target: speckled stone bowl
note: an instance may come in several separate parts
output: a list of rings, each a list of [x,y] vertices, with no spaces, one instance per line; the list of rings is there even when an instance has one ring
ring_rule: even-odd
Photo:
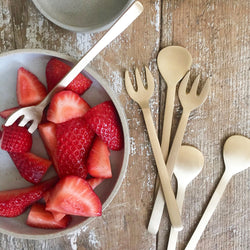
[[[112,24],[121,14],[134,0],[70,0],[72,1],[64,0],[33,0],[33,2],[37,8],[44,16],[57,25],[65,29],[77,32],[90,33],[101,31],[109,28]]]
[[[118,112],[122,125],[124,136],[124,149],[120,151],[111,151],[111,162],[113,178],[104,180],[95,190],[100,198],[103,205],[103,210],[108,206],[116,194],[120,187],[127,168],[129,153],[129,133],[127,121],[124,110],[113,91],[109,87],[107,83],[96,73],[91,68],[87,68],[82,72],[93,81],[92,86],[84,93],[83,98],[92,106],[107,100],[112,100]],[[52,51],[42,50],[14,50],[0,55],[0,110],[17,106],[16,93],[16,87],[17,71],[20,66],[24,67],[33,73],[39,78],[41,82],[46,83],[45,72],[45,68],[47,63],[51,57],[57,57],[63,59],[67,64],[72,64],[73,59],[64,55]],[[74,216],[68,228],[64,230],[49,230],[33,228],[26,225],[26,221],[28,210],[25,213],[17,217],[10,218],[0,217],[0,232],[6,234],[21,238],[32,239],[45,239],[57,237],[67,234],[86,225],[96,218],[86,218],[78,216]],[[8,190],[30,186],[32,185],[24,180],[20,175],[10,158],[7,152],[0,149],[0,164],[1,168],[0,175],[0,190]],[[33,145],[31,151],[42,157],[48,158],[43,144],[40,138],[38,131],[33,134]],[[51,166],[44,179],[47,179],[56,174]],[[0,126],[4,123],[4,119],[0,118]]]

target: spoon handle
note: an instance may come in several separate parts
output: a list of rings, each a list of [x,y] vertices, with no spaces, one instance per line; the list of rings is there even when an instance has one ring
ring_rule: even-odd
[[[198,225],[195,230],[186,247],[185,250],[188,250],[195,249],[198,242],[207,225],[215,210],[224,192],[226,187],[230,180],[232,176],[229,172],[225,171],[218,185],[217,186],[215,191],[207,206],[207,207]]]
[[[167,168],[170,179],[171,179],[173,172],[175,162],[178,155],[179,150],[181,146],[182,141],[190,112],[187,112],[184,110],[179,124],[176,133],[171,149],[169,155],[166,167]],[[153,208],[148,226],[148,231],[152,234],[157,234],[159,227],[162,215],[164,208],[164,201],[163,192],[162,194],[161,186],[159,186],[158,191],[155,202]]]
[[[148,133],[157,167],[165,199],[169,215],[172,226],[178,230],[182,230],[183,226],[182,225],[179,209],[176,202],[174,193],[171,186],[170,180],[165,164],[161,150],[157,134],[154,125],[151,113],[148,105],[147,109],[146,107],[141,107],[143,112],[144,118],[148,132]]]
[[[167,250],[174,250],[176,249],[176,245],[178,237],[178,231],[177,231],[172,227],[171,227],[169,239],[168,244]],[[185,191],[186,187],[180,185],[178,188],[176,198],[177,204],[179,208],[180,212],[180,214],[182,213],[182,209],[185,195]]]

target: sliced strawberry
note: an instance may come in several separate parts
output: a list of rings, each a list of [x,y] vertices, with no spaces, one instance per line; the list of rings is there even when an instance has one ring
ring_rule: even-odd
[[[58,174],[60,178],[69,175],[76,175],[83,178],[86,178],[87,174],[86,162],[87,156],[91,147],[95,134],[83,118],[76,118],[66,122],[58,124],[56,128],[57,148],[56,159],[58,170]]]
[[[42,198],[45,191],[54,186],[58,179],[59,178],[53,178],[39,184],[25,188],[18,189],[5,191],[0,191],[0,216],[10,217],[14,217],[19,215],[25,211],[25,210],[28,206]]]
[[[92,188],[93,189],[95,189],[99,184],[103,182],[104,179],[102,178],[89,178],[91,179],[87,179],[87,181]]]
[[[36,184],[40,182],[46,173],[52,162],[46,159],[40,157],[30,152],[27,152],[23,153],[9,153],[21,176],[28,181],[34,184]]]
[[[56,124],[55,124],[51,122],[45,122],[47,123],[39,124],[38,129],[43,142],[49,156],[49,157],[53,163],[53,165],[57,173],[59,173],[59,172],[56,159],[56,150],[57,146],[56,131]]]
[[[74,118],[81,117],[88,111],[90,107],[89,107],[88,103],[77,94],[73,92],[68,90],[67,92],[66,90],[58,93],[54,95],[49,106],[49,108],[47,112],[47,119],[52,122],[57,123],[61,123],[69,120]]]
[[[50,229],[59,229],[66,228],[70,222],[71,221],[71,217],[70,216],[66,216],[59,221],[56,221],[53,216],[51,212],[45,210],[45,204],[39,203],[34,203],[32,206],[27,219],[27,225],[34,227]]]
[[[96,136],[89,154],[87,161],[87,166],[88,172],[92,177],[103,178],[111,178],[112,176],[111,166],[109,157],[110,155],[109,148],[108,150],[107,144],[106,144],[97,136]]]
[[[13,125],[7,127],[5,126],[3,127],[3,131],[1,141],[1,148],[6,151],[11,152],[20,153],[30,151],[32,144],[32,136],[28,131],[26,127],[21,127],[16,124],[18,123],[14,123]]]
[[[56,221],[59,221],[65,216],[67,215],[65,213],[61,213],[54,211],[50,212],[52,213],[54,218]],[[45,192],[43,197],[45,201],[45,203],[49,203],[48,202],[50,198],[51,189]]]
[[[6,119],[12,114],[20,108],[21,107],[12,107],[14,108],[7,109],[0,112],[0,116],[5,119]]]
[[[37,104],[43,100],[46,97],[47,93],[45,86],[42,84],[36,76],[24,68],[22,67],[18,69],[17,84],[17,94],[18,104],[21,106],[28,106]]]
[[[51,194],[49,200],[46,205],[46,210],[51,211],[73,215],[85,216],[86,217],[100,216],[102,213],[102,205],[100,200],[86,180],[76,176],[67,176],[60,180],[55,187],[51,190]]]
[[[52,90],[55,85],[60,82],[65,75],[70,71],[71,67],[69,66],[63,62],[55,58],[52,58],[48,63],[46,67],[46,77],[47,81],[48,91]],[[84,93],[91,85],[92,83],[93,82],[82,74],[79,74],[66,88],[67,90],[71,90],[80,95]]]
[[[87,121],[95,132],[108,146],[111,150],[119,150],[123,148],[123,134],[121,124],[118,115],[114,106],[112,102],[110,101],[106,101],[92,108],[86,113],[85,117]]]

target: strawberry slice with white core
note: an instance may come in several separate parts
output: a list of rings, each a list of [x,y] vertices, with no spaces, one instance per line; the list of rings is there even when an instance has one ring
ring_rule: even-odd
[[[51,191],[49,199],[46,205],[46,210],[51,212],[55,211],[56,212],[63,213],[71,215],[83,216],[88,217],[101,216],[102,212],[102,205],[100,200],[86,180],[76,176],[66,176],[65,178],[61,179]]]
[[[61,229],[66,228],[71,220],[71,218],[70,216],[66,216],[61,219],[62,220],[56,221],[52,214],[48,211],[45,210],[45,204],[39,203],[34,203],[32,206],[27,219],[27,225],[34,227],[40,228],[53,229]]]
[[[28,106],[37,104],[43,100],[46,96],[47,92],[45,87],[34,74],[25,69],[25,68],[22,67],[18,69],[17,83],[17,87],[16,92],[17,90],[17,96],[18,104],[21,106]]]
[[[49,106],[49,108],[47,112],[47,120],[56,123],[61,123],[69,120],[75,118],[84,116],[84,115],[90,108],[90,107],[87,102],[83,99],[77,94],[69,90],[64,90],[54,95]]]
[[[98,136],[96,136],[89,154],[87,161],[87,166],[88,172],[92,177],[103,178],[111,178],[112,176],[111,164],[110,163],[110,157],[109,159],[110,153],[107,144],[102,141]]]

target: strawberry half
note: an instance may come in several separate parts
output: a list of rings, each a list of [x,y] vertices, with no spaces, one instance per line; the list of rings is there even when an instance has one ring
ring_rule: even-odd
[[[45,86],[42,84],[36,76],[24,68],[22,67],[18,69],[17,82],[17,96],[18,104],[21,106],[28,106],[37,104],[43,100],[46,97],[47,93]]]
[[[123,134],[121,124],[116,110],[112,102],[113,101],[106,101],[92,108],[85,114],[85,118],[91,127],[95,132],[108,146],[111,150],[117,150],[117,151],[123,148]]]
[[[32,144],[32,136],[28,131],[26,127],[21,127],[16,124],[18,123],[15,123],[10,126],[6,127],[6,126],[3,127],[3,131],[1,141],[1,148],[9,152],[21,153],[25,152],[30,151]]]
[[[32,206],[28,216],[27,221],[26,220],[27,225],[34,227],[49,229],[62,229],[67,227],[71,220],[71,217],[69,216],[64,216],[61,220],[57,221],[55,220],[51,212],[45,210],[45,204],[39,203],[34,203]]]
[[[0,191],[0,216],[10,217],[14,217],[19,215],[25,211],[25,210],[28,206],[42,198],[45,191],[54,186],[58,179],[57,178],[53,178],[38,184],[30,187],[12,190],[4,191]]]
[[[77,94],[71,91],[67,90],[58,93],[54,95],[49,106],[47,113],[47,119],[52,122],[57,123],[61,123],[69,120],[74,118],[83,116],[90,108],[87,102],[83,99]]]
[[[92,188],[93,189],[95,189],[98,185],[102,183],[104,179],[102,178],[89,178],[91,179],[87,179],[87,181]]]
[[[48,160],[40,157],[30,152],[25,152],[27,153],[9,153],[9,154],[17,168],[21,176],[26,180],[34,184],[36,184],[40,182],[46,173],[52,162]]]
[[[60,82],[63,78],[71,69],[72,68],[63,62],[55,58],[52,58],[48,63],[46,67],[46,77],[47,81],[48,91],[52,90],[56,84]],[[93,82],[82,74],[79,74],[66,88],[67,90],[71,90],[80,95],[84,93],[91,85],[92,83]]]
[[[101,202],[99,198],[95,193],[86,180],[76,176],[67,176],[59,181],[55,187],[51,191],[49,200],[46,205],[46,210],[53,212],[53,211],[66,214],[82,216],[88,217],[99,216],[102,214],[102,206]]]
[[[87,176],[86,159],[92,144],[95,135],[93,131],[86,122],[83,118],[76,118],[66,122],[58,124],[56,128],[57,148],[56,159],[58,171],[58,174],[60,178],[67,175],[75,175],[84,178]]]
[[[7,109],[0,112],[0,116],[5,119],[6,119],[12,114],[20,108],[21,107],[12,107],[14,108]]]
[[[109,157],[110,155],[109,148],[108,150],[107,144],[106,144],[97,136],[94,141],[87,160],[87,165],[88,172],[92,177],[103,178],[111,178],[112,176],[111,166]]]

